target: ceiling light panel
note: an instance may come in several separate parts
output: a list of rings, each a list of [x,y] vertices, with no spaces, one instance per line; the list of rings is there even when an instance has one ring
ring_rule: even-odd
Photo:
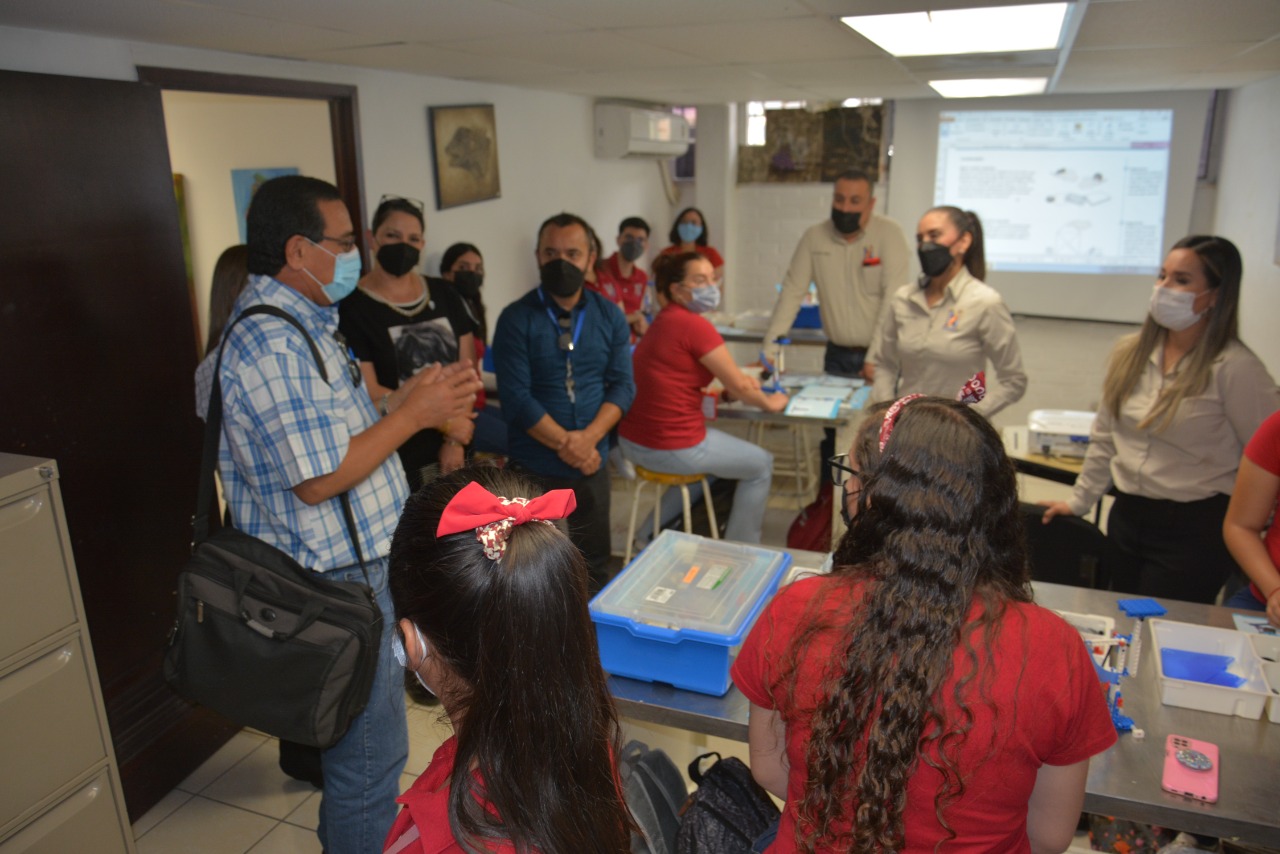
[[[1048,3],[1032,5],[915,12],[884,15],[842,17],[843,23],[894,56],[914,56],[1050,50],[1058,47],[1069,3]]]

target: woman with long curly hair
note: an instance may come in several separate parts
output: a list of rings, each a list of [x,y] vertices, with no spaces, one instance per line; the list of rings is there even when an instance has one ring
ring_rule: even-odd
[[[848,463],[843,495],[852,524],[837,548],[833,573],[795,582],[781,591],[756,623],[732,669],[735,682],[751,702],[749,740],[753,776],[787,804],[771,852],[825,852],[1042,851],[1065,851],[1078,821],[1090,757],[1113,744],[1116,736],[1088,653],[1076,631],[1054,613],[1033,604],[1012,465],[994,428],[971,407],[957,402],[914,395],[890,406],[883,419],[869,419]]]
[[[632,825],[614,770],[620,729],[601,665],[587,606],[587,568],[580,553],[552,521],[566,517],[576,506],[572,490],[541,492],[525,478],[488,464],[459,469],[426,485],[409,499],[391,544],[389,582],[398,624],[396,656],[441,702],[455,730],[419,778],[398,801],[405,805],[387,839],[385,851],[407,854],[461,854],[467,852],[510,854],[626,854]]]

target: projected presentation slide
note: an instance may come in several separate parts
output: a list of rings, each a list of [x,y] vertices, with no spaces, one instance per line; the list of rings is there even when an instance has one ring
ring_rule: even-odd
[[[987,261],[995,269],[1006,271],[1147,275],[1157,273],[1162,255],[1173,110],[1081,110],[1073,111],[1025,111],[941,112],[934,204],[950,204],[979,213],[985,230]]]

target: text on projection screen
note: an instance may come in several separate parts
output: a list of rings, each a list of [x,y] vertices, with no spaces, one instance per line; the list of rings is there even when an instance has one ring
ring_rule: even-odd
[[[995,269],[1007,271],[1146,275],[1156,273],[1161,262],[1173,110],[1082,110],[1074,111],[1015,111],[941,112],[934,204],[952,204],[978,213],[983,222],[988,263]]]

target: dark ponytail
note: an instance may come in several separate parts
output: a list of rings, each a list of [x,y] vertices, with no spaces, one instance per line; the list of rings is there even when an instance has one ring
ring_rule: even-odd
[[[455,839],[469,850],[487,850],[485,840],[509,840],[517,851],[556,854],[587,851],[627,852],[631,824],[612,764],[618,751],[619,728],[587,609],[587,570],[581,554],[555,526],[534,522],[512,528],[504,557],[497,561],[487,559],[473,531],[436,538],[435,532],[446,503],[465,485],[474,480],[499,497],[534,497],[541,492],[527,479],[490,465],[464,468],[429,483],[409,499],[392,542],[390,583],[397,619],[409,619],[422,630],[433,655],[439,655],[453,678],[449,685],[458,749],[451,781],[448,816]]]
[[[945,213],[961,235],[967,233],[971,235],[971,243],[963,258],[964,264],[973,277],[985,281],[986,274],[985,245],[982,223],[976,212],[963,210],[957,207],[948,205],[931,208],[932,212]]]

